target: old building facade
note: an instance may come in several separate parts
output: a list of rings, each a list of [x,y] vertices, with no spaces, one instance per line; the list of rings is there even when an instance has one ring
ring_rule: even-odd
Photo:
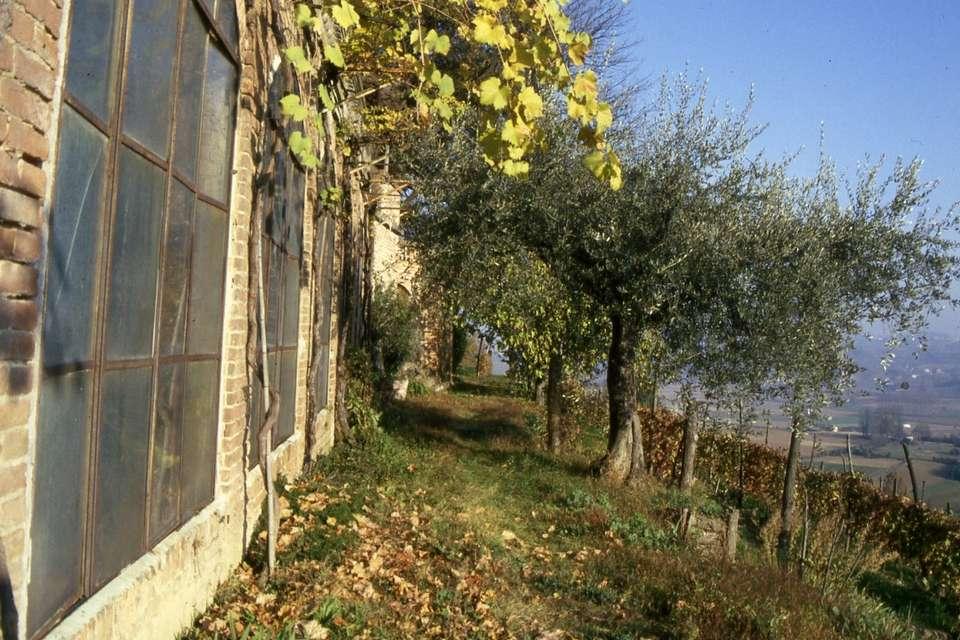
[[[268,375],[282,402],[271,454],[280,475],[295,476],[308,458],[332,447],[338,337],[339,222],[314,207],[315,193],[283,142],[288,132],[275,103],[294,83],[279,52],[296,35],[276,3],[191,0],[9,0],[0,3],[0,592],[4,637],[171,638],[190,622],[241,559],[264,502],[257,433],[262,417],[260,384],[252,383],[248,354],[258,332],[249,301],[260,285],[250,262],[261,256]]]

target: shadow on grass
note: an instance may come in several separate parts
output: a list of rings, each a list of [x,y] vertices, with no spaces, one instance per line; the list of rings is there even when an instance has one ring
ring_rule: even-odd
[[[455,393],[479,396],[487,396],[518,397],[507,380],[501,377],[489,377],[471,378],[457,377],[454,382],[450,387],[450,391]]]
[[[457,404],[436,404],[423,399],[392,403],[381,423],[386,431],[407,441],[431,447],[444,448],[467,454],[477,463],[493,467],[509,463],[512,467],[537,468],[543,471],[557,471],[577,476],[587,476],[591,472],[588,464],[550,455],[536,447],[537,437],[529,428],[518,423],[528,418],[521,407],[504,398],[503,404],[491,405],[489,411],[461,413]]]

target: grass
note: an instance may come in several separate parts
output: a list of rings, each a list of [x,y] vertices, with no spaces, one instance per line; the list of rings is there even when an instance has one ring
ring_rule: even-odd
[[[280,532],[279,570],[270,582],[260,583],[255,575],[262,565],[263,543],[257,538],[245,562],[183,638],[604,638],[919,638],[886,606],[864,593],[825,597],[806,584],[759,560],[729,564],[718,557],[719,540],[688,544],[678,541],[674,525],[681,507],[695,508],[705,529],[722,521],[730,499],[700,490],[689,497],[652,480],[629,491],[588,475],[603,434],[585,432],[580,444],[555,457],[542,450],[542,413],[533,403],[505,395],[510,389],[502,382],[471,378],[456,385],[450,393],[420,395],[385,411],[382,431],[368,432],[354,447],[341,446],[296,482],[283,483],[284,515]],[[751,520],[765,517],[747,501],[743,545],[751,547]]]

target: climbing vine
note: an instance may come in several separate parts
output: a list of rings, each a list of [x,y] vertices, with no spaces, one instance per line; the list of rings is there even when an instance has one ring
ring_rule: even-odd
[[[544,101],[562,95],[569,118],[577,122],[585,149],[584,164],[591,172],[617,190],[621,185],[621,163],[604,136],[613,123],[612,106],[600,99],[597,74],[585,66],[592,41],[588,34],[574,31],[563,7],[567,0],[432,0],[340,0],[315,4],[297,3],[294,16],[297,26],[318,36],[318,47],[291,46],[284,50],[285,57],[312,90],[311,95],[288,94],[281,102],[285,114],[297,122],[308,121],[323,129],[324,113],[339,107],[331,81],[343,77],[354,83],[350,96],[371,96],[362,132],[353,131],[354,137],[373,136],[438,121],[448,128],[453,118],[469,105],[480,113],[476,139],[488,164],[510,176],[521,176],[529,173],[528,157],[539,141],[538,121],[544,116]],[[288,144],[306,167],[315,167],[319,161],[309,136],[295,132]]]

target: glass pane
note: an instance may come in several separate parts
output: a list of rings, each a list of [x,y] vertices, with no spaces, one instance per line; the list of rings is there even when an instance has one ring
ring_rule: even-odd
[[[159,350],[162,355],[182,354],[184,350],[187,309],[187,299],[193,217],[196,196],[179,181],[174,180],[170,204],[167,215],[164,245],[165,254],[160,294],[161,298],[160,321],[158,332]]]
[[[295,346],[297,342],[299,323],[299,301],[300,297],[299,278],[299,267],[297,259],[285,259],[284,264],[284,287],[283,302],[284,306],[283,317],[283,346]]]
[[[274,153],[274,167],[272,191],[273,199],[272,206],[265,218],[265,222],[267,233],[274,244],[283,246],[286,232],[286,210],[287,200],[286,179],[289,161],[286,147],[282,147]]]
[[[232,50],[236,51],[238,44],[238,26],[237,22],[236,6],[232,0],[220,0],[218,8],[218,22],[225,35]]]
[[[143,539],[151,382],[151,369],[107,371],[103,377],[102,413],[96,485],[96,499],[94,539],[94,584],[100,586],[141,555]]]
[[[268,360],[269,380],[270,388],[280,394],[282,399],[282,390],[280,386],[281,380],[279,365],[279,355],[276,351],[268,354]],[[275,449],[278,443],[277,430],[276,425],[271,434],[272,442],[272,446],[271,450]]]
[[[187,363],[183,416],[181,491],[181,521],[185,521],[213,500],[216,456],[218,388],[218,375],[219,363],[215,361]]]
[[[206,8],[209,11],[210,15],[216,15],[215,10],[215,0],[199,0]]]
[[[223,290],[227,235],[228,231],[226,214],[203,202],[197,202],[193,248],[188,339],[188,352],[192,354],[216,354],[220,352],[222,316],[224,300]]]
[[[72,19],[66,78],[67,87],[70,93],[105,122],[109,119],[114,97],[116,58],[119,49],[115,44],[115,27],[117,20],[117,0],[75,0],[72,4]]]
[[[196,180],[197,151],[199,138],[201,101],[203,90],[203,73],[207,32],[200,14],[192,2],[187,2],[188,9],[185,28],[181,46],[181,63],[179,71],[175,142],[175,166],[191,180]]]
[[[281,402],[275,438],[275,442],[283,442],[294,433],[294,423],[297,382],[297,350],[290,350],[281,352],[280,359],[280,396]]]
[[[290,254],[297,256],[301,255],[302,249],[302,222],[304,209],[305,191],[306,185],[305,176],[302,171],[297,170],[292,173],[292,184],[289,196],[291,204],[287,249]]]
[[[41,385],[36,447],[36,464],[34,472],[34,508],[32,518],[32,552],[27,633],[31,635],[61,608],[74,602],[81,592],[81,565],[84,522],[86,462],[88,458],[88,419],[90,404],[91,372],[79,372],[45,379]]]
[[[180,431],[183,389],[184,364],[178,363],[169,365],[163,365],[159,367],[152,459],[150,510],[150,539],[152,544],[158,541],[179,523],[179,508]]]
[[[266,302],[267,347],[277,346],[279,334],[279,315],[282,290],[281,284],[283,256],[274,244],[264,238],[264,250],[270,252],[266,284],[267,289]]]
[[[161,157],[166,158],[170,123],[170,103],[173,59],[175,55],[177,32],[177,19],[179,3],[175,0],[134,0],[133,21],[128,55],[123,118],[124,122],[123,131]]]
[[[248,438],[249,442],[248,453],[248,464],[249,468],[255,467],[259,462],[260,443],[259,442],[259,430],[263,421],[263,399],[262,387],[258,379],[254,384],[248,402]]]
[[[152,354],[152,339],[159,254],[158,250],[164,194],[164,173],[155,166],[124,146],[121,151],[119,161],[119,189],[112,243],[113,248],[108,289],[107,332],[107,358],[146,357]]]
[[[43,347],[46,366],[91,360],[94,293],[105,167],[106,138],[71,109],[64,106],[60,139],[60,159],[51,221]]]
[[[227,202],[231,172],[230,169],[233,140],[234,111],[236,98],[236,70],[232,63],[217,46],[209,46],[207,52],[199,156],[199,176],[198,181],[201,191],[222,202]]]

